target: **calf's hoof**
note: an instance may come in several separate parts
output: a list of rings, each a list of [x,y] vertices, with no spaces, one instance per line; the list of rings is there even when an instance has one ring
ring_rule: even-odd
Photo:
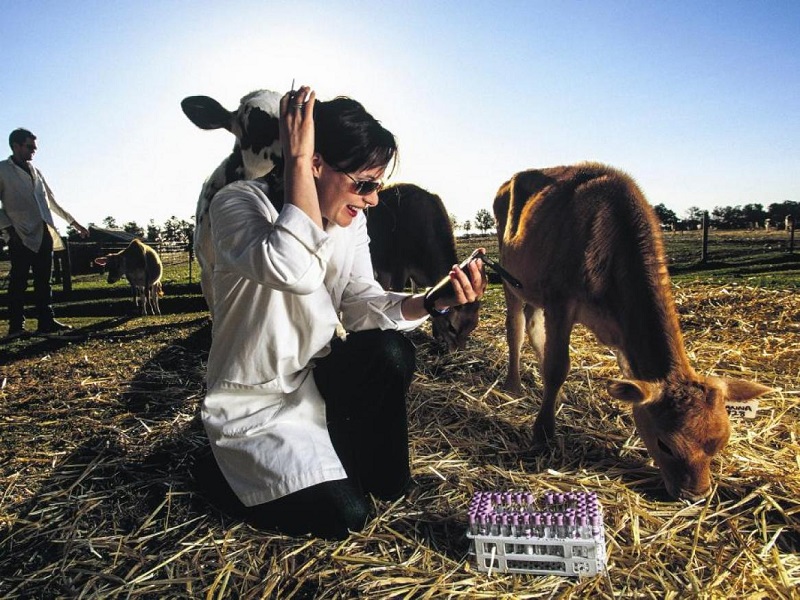
[[[555,425],[554,421],[545,420],[537,418],[533,428],[533,444],[540,447],[549,447],[555,438]]]
[[[522,385],[518,382],[511,382],[507,381],[503,383],[503,384],[501,389],[510,395],[517,396],[521,396],[523,393]]]

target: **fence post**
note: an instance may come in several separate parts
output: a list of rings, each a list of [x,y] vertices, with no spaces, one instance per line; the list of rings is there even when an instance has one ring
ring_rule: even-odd
[[[69,251],[69,242],[67,237],[61,237],[64,247],[62,250],[55,250],[52,255],[52,279],[53,283],[62,285],[62,289],[65,295],[69,294],[72,290],[71,281],[71,266]]]
[[[708,254],[708,242],[709,220],[709,216],[708,211],[704,211],[702,215],[702,221],[701,219],[703,235],[702,238],[701,263],[705,264],[707,262]]]
[[[789,254],[793,254],[794,249],[795,229],[795,220],[792,215],[789,220],[789,226],[790,224],[789,233]]]
[[[192,265],[194,257],[193,234],[192,232],[189,232],[187,236],[188,240],[187,248],[188,254],[188,259],[189,263],[188,268],[189,283],[192,284]]]
[[[64,242],[65,248],[61,253],[61,260],[63,280],[62,287],[65,294],[70,294],[72,290],[71,275],[71,261],[69,247],[69,240],[66,238],[62,238]]]

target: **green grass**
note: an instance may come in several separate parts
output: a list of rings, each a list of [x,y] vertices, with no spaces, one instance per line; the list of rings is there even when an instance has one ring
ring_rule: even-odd
[[[53,285],[53,306],[57,318],[66,322],[77,329],[94,327],[97,323],[113,318],[138,315],[129,286],[125,278],[113,284],[106,283],[106,274],[98,268],[94,273],[73,275],[71,279],[71,291],[67,292],[62,282],[56,281]],[[160,300],[161,314],[196,313],[206,313],[206,306],[201,294],[199,282],[199,267],[195,260],[190,267],[187,253],[162,255],[164,269],[162,279],[164,295]],[[26,316],[28,320],[28,329],[34,329],[37,325],[31,309],[33,301],[32,285],[29,285],[26,301]],[[9,262],[0,262],[0,282],[8,275]],[[7,321],[7,310],[4,298],[0,307],[0,321]],[[5,326],[0,324],[0,337],[5,334]],[[0,295],[4,297],[6,292],[4,288]]]
[[[669,232],[664,235],[665,249],[672,279],[678,285],[694,282],[724,285],[738,284],[777,290],[795,290],[800,288],[800,247],[789,253],[787,232],[741,231],[710,231],[706,263],[701,262],[702,232],[688,232]],[[128,285],[124,280],[112,285],[106,283],[104,274],[100,269],[92,273],[72,276],[72,293],[65,294],[61,283],[54,284],[54,307],[59,318],[66,318],[73,327],[88,327],[100,318],[134,313]],[[190,266],[187,253],[163,255],[164,273],[162,278],[164,293],[161,303],[163,313],[200,312],[206,310],[199,288],[199,267],[194,260]],[[485,247],[489,255],[496,258],[498,254],[498,242],[494,234],[456,238],[458,257],[464,258],[476,247]],[[8,275],[8,261],[0,261],[0,282]],[[0,308],[0,320],[6,319],[5,305]],[[493,284],[499,285],[499,281],[493,278]]]

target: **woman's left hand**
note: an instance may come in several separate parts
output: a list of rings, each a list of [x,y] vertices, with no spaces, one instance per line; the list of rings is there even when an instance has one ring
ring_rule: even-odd
[[[453,285],[454,295],[451,306],[461,305],[479,300],[482,298],[488,285],[488,279],[486,275],[483,262],[480,258],[476,258],[467,264],[466,272],[459,267],[459,265],[454,265],[449,274],[450,279]]]

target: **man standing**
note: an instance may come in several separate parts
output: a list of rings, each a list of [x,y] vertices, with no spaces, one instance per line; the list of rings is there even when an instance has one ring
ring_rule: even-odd
[[[37,148],[35,135],[26,129],[19,128],[11,132],[8,140],[13,154],[5,161],[0,162],[0,229],[8,241],[11,264],[8,294],[9,318],[9,339],[25,335],[24,300],[29,271],[33,269],[35,303],[38,320],[37,334],[55,334],[72,328],[54,319],[52,307],[51,277],[54,251],[64,249],[63,243],[55,227],[52,214],[54,212],[74,227],[82,237],[88,236],[88,231],[55,201],[53,194],[42,175],[30,162]]]

